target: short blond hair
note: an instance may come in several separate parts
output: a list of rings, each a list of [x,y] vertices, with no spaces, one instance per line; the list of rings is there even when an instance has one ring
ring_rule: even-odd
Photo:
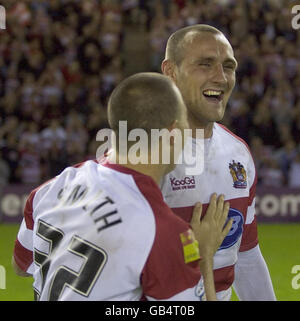
[[[183,41],[186,35],[191,32],[199,33],[204,32],[209,32],[215,34],[224,35],[221,31],[214,27],[209,25],[203,24],[196,24],[198,25],[194,25],[182,28],[174,32],[169,38],[167,42],[166,50],[165,55],[165,59],[171,60],[173,62],[178,66],[179,66],[183,59],[183,51],[184,45]]]

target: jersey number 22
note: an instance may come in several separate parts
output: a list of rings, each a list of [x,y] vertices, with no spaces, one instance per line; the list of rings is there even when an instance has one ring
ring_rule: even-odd
[[[53,301],[58,300],[64,289],[68,287],[79,294],[87,297],[89,294],[100,274],[107,260],[107,255],[104,250],[85,240],[76,235],[74,235],[68,245],[67,250],[73,254],[83,258],[84,262],[78,273],[64,265],[58,267],[54,273],[49,287],[48,296],[48,300]],[[38,250],[35,247],[34,254],[34,261],[40,268],[40,272],[42,280],[42,284],[40,292],[35,289],[35,298],[38,300],[43,289],[51,263],[51,258],[55,253],[55,251],[64,237],[64,232],[41,220],[38,220],[37,235],[47,242],[49,243],[49,252],[48,254]]]

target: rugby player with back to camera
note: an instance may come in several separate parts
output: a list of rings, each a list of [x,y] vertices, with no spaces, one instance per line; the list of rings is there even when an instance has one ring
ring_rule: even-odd
[[[199,300],[204,296],[200,268],[202,272],[207,299],[216,300],[212,269],[213,255],[231,228],[232,220],[226,222],[229,206],[222,196],[213,195],[205,218],[200,223],[201,203],[196,206],[191,225],[176,216],[164,202],[158,185],[163,175],[175,168],[174,161],[178,156],[174,146],[175,140],[170,138],[171,164],[118,164],[123,155],[119,146],[115,146],[103,163],[88,161],[73,167],[68,167],[59,175],[32,191],[25,206],[24,217],[16,240],[13,258],[13,265],[17,274],[22,276],[33,275],[36,299],[43,300],[139,300],[144,296],[149,300]],[[143,73],[126,78],[113,92],[109,101],[108,112],[109,122],[118,139],[125,140],[130,149],[130,143],[126,137],[118,137],[119,120],[127,120],[128,130],[141,128],[149,134],[152,128],[172,130],[176,128],[182,132],[187,127],[186,108],[179,91],[172,81],[163,75],[151,73]],[[162,151],[162,138],[158,147]],[[147,154],[149,161],[152,156]]]
[[[185,146],[191,146],[194,150],[198,143],[196,136],[196,129],[204,129],[204,169],[202,173],[186,179],[186,164],[179,164],[174,171],[165,176],[161,186],[165,201],[175,213],[189,222],[196,201],[201,200],[205,212],[211,193],[224,194],[226,200],[230,202],[229,216],[234,220],[232,229],[216,253],[214,259],[214,276],[218,300],[230,300],[231,294],[231,288],[233,284],[239,299],[244,300],[276,300],[268,269],[260,250],[258,243],[255,209],[255,194],[257,177],[253,160],[248,145],[241,139],[217,122],[222,120],[230,96],[235,85],[235,76],[237,65],[233,50],[229,42],[222,32],[210,25],[192,25],[178,30],[169,37],[166,49],[165,58],[162,64],[162,72],[173,80],[181,92],[187,108],[189,125],[193,132],[193,136],[187,142]],[[185,182],[185,186],[175,186],[174,182]]]

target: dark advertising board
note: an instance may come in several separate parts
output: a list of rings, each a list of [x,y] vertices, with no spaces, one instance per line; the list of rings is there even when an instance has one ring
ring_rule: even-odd
[[[300,189],[279,188],[265,187],[257,187],[256,200],[256,211],[258,222],[300,222]],[[31,190],[35,188],[35,186],[25,185],[9,185],[4,190],[0,202],[0,218],[1,222],[20,222],[22,218],[22,213],[28,196]]]

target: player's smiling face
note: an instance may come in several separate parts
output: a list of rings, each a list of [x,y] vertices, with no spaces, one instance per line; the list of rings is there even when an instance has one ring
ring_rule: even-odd
[[[193,33],[186,35],[182,48],[183,58],[180,65],[176,69],[176,77],[175,81],[182,94],[190,115],[204,126],[210,122],[219,121],[223,118],[226,106],[235,84],[235,72],[237,65],[231,45],[223,35],[215,34],[208,32],[202,32],[197,34]]]

